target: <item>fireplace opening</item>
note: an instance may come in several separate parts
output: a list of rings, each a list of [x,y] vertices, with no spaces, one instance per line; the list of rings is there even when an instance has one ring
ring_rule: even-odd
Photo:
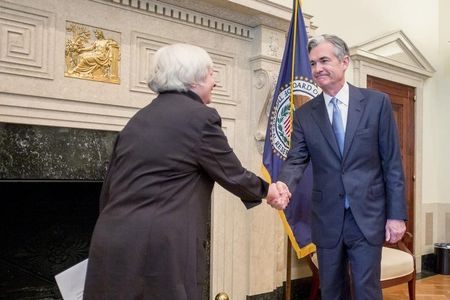
[[[55,275],[88,257],[88,252],[91,235],[98,216],[98,201],[102,185],[102,181],[61,181],[57,180],[43,181],[7,181],[0,181],[0,189],[2,197],[2,208],[0,212],[0,234],[2,241],[0,249],[0,299],[10,300],[19,299],[62,299],[54,278]]]
[[[101,188],[109,162],[117,132],[99,130],[6,123],[0,123],[0,194],[2,205],[0,212],[0,300],[44,300],[62,299],[54,278],[55,275],[87,258],[90,240],[99,212],[99,199]],[[209,299],[209,276],[205,280],[205,287],[202,299]],[[210,242],[207,246],[207,269],[209,274]]]

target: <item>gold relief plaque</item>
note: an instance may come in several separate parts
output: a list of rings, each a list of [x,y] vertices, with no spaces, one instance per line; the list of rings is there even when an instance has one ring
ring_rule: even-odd
[[[75,23],[67,22],[66,30],[65,53],[65,76],[98,81],[114,83],[120,83],[119,71],[120,61],[120,34],[113,32],[106,32],[101,29],[89,27]]]

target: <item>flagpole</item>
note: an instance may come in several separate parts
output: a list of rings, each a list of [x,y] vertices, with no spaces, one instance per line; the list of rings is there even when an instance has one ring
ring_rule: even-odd
[[[294,39],[293,43],[291,79],[290,81],[291,85],[290,90],[290,103],[291,107],[290,112],[290,121],[292,127],[293,118],[294,96],[293,91],[294,71],[295,59],[295,55],[296,35],[295,31],[297,27],[296,17],[298,8],[298,0],[293,0],[293,10],[294,22],[295,22],[293,27],[294,31],[293,37]],[[287,245],[286,262],[286,283],[285,296],[285,300],[291,300],[291,254],[292,246],[289,235],[287,239],[288,241]],[[290,145],[290,139],[289,142]]]
[[[268,122],[267,133],[264,145],[262,172],[268,182],[276,181],[283,162],[286,158],[286,149],[290,149],[291,139],[291,133],[293,132],[294,90],[298,92],[302,102],[307,98],[311,98],[318,93],[313,84],[308,55],[306,51],[307,37],[306,29],[301,11],[301,0],[293,0],[293,14],[289,29],[279,75],[271,107],[271,117]],[[285,297],[283,299],[288,300],[292,298],[292,278],[293,250],[300,259],[313,251],[316,247],[312,243],[308,215],[310,208],[310,190],[312,186],[311,168],[307,167],[305,176],[298,183],[298,191],[292,191],[294,196],[290,199],[291,203],[285,210],[279,210],[279,215],[283,224],[288,237],[286,251],[286,282],[284,288]]]
[[[291,242],[289,237],[288,235],[287,251],[286,264],[287,262],[286,277],[286,281],[285,296],[285,300],[290,300],[291,298],[291,251],[292,247]]]

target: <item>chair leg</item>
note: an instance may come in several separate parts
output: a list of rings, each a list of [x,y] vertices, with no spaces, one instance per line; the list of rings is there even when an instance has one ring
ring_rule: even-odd
[[[317,274],[313,274],[312,279],[311,289],[310,293],[309,298],[308,300],[316,300],[318,295],[318,291],[320,283],[319,277]]]
[[[411,300],[415,300],[415,285],[416,281],[414,277],[413,279],[412,279],[408,282],[408,286],[409,298]]]

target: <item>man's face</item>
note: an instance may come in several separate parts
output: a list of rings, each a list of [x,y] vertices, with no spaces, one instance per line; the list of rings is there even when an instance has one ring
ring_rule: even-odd
[[[345,56],[343,60],[339,61],[334,52],[334,46],[328,42],[321,43],[310,51],[309,55],[312,73],[315,81],[324,92],[332,96],[336,95],[345,83],[345,72],[349,63],[349,57]]]

